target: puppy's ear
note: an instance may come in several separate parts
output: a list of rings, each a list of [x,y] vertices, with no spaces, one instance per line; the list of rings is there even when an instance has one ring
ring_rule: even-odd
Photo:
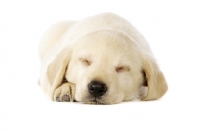
[[[146,79],[148,90],[146,97],[145,97],[141,99],[146,101],[148,100],[152,100],[157,99],[163,96],[166,92],[168,88],[165,78],[163,74],[160,70],[154,59],[146,57],[143,57],[142,62],[144,73],[146,77]]]
[[[67,67],[68,64],[70,60],[71,56],[71,50],[69,48],[65,48],[61,50],[54,58],[47,67],[45,73],[45,75],[43,79],[44,85],[42,86],[52,98],[53,100],[53,94],[56,88],[60,86],[63,80]]]

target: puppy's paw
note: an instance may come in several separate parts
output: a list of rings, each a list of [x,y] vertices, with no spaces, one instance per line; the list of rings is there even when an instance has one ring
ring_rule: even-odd
[[[71,83],[67,82],[68,83],[64,83],[59,87],[55,90],[54,95],[54,101],[61,102],[74,102],[75,100],[75,85]]]

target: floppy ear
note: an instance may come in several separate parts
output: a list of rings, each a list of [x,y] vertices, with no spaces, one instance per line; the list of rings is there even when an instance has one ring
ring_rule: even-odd
[[[71,56],[71,50],[69,48],[65,48],[61,50],[48,65],[44,74],[45,74],[43,80],[43,86],[42,86],[51,97],[53,100],[53,95],[56,88],[60,86],[63,80],[67,67],[68,64],[70,60]]]
[[[143,69],[146,76],[146,78],[148,90],[146,97],[145,97],[141,99],[146,101],[149,100],[154,100],[159,98],[163,96],[166,92],[168,88],[165,78],[163,74],[160,70],[154,59],[149,58],[145,57],[142,60]]]

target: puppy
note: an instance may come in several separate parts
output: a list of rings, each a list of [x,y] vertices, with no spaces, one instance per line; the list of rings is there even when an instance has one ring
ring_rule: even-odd
[[[110,13],[105,13],[97,15],[78,21],[66,21],[60,22],[52,26],[44,35],[39,46],[39,53],[41,61],[41,70],[40,85],[52,100],[60,102],[67,101],[76,101],[95,104],[115,104],[124,101],[129,101],[137,99],[146,101],[147,100],[153,100],[158,99],[164,95],[168,88],[166,81],[163,74],[159,68],[148,44],[144,37],[126,20],[117,15]]]

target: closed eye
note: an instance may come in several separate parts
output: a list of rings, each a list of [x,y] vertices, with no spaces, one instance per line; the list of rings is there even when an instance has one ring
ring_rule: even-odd
[[[116,72],[121,73],[122,72],[126,72],[130,71],[130,68],[127,66],[118,66],[115,68]]]
[[[81,58],[80,59],[79,58],[80,62],[86,66],[89,66],[91,63],[92,62],[87,59]]]

